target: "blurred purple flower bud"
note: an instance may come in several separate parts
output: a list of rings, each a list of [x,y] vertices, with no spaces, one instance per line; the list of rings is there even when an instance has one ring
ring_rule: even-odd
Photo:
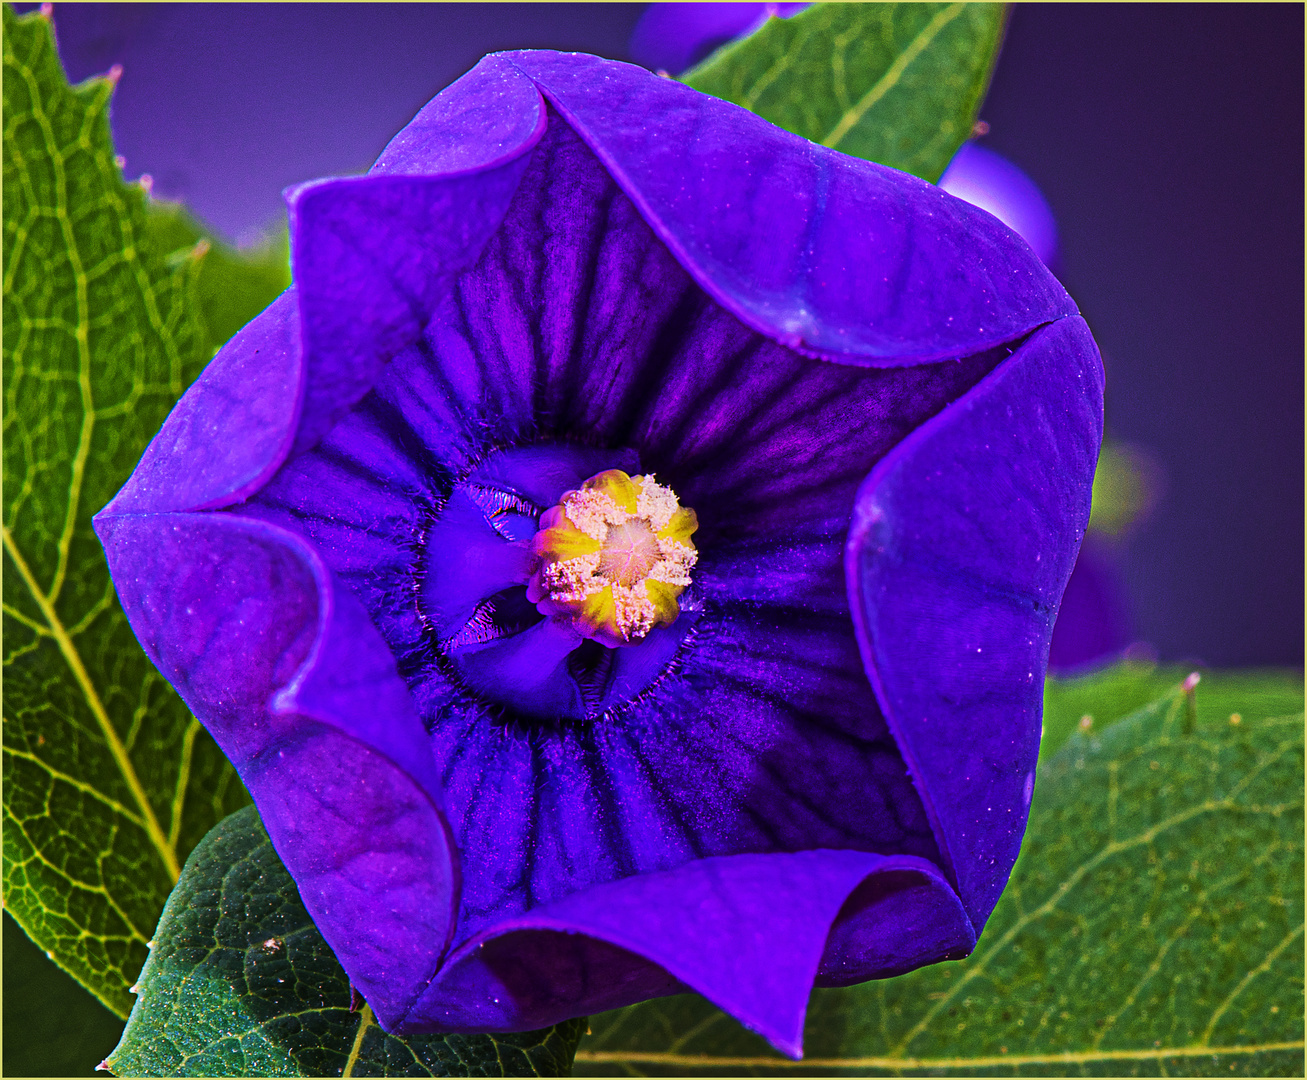
[[[807,3],[763,3],[674,2],[650,4],[633,31],[630,43],[630,54],[634,61],[655,71],[662,70],[672,75],[679,75],[703,60],[718,48],[736,38],[754,32],[771,16],[787,18],[811,5]]]
[[[1052,211],[1037,185],[1017,166],[994,151],[969,141],[961,147],[938,182],[942,189],[992,214],[1023,237],[1046,266],[1052,267],[1057,256],[1057,227]]]

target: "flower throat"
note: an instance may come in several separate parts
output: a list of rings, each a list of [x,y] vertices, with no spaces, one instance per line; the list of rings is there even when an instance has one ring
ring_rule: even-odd
[[[635,698],[665,673],[701,612],[690,587],[698,555],[691,538],[699,525],[694,511],[681,505],[673,489],[640,472],[634,452],[597,450],[560,443],[496,450],[459,481],[426,530],[417,583],[420,613],[443,667],[474,697],[532,722],[593,719]]]
[[[589,478],[541,516],[540,529],[531,543],[536,562],[527,587],[527,597],[545,615],[568,624],[581,635],[613,648],[637,644],[655,627],[669,627],[679,615],[679,599],[698,557],[689,539],[699,523],[693,510],[681,507],[672,490],[655,482],[653,475],[632,477],[616,468]]]

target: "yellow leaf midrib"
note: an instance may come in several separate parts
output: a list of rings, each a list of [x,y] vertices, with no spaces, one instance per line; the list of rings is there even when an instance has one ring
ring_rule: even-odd
[[[128,753],[109,717],[97,690],[86,669],[78,651],[49,598],[42,592],[7,525],[0,525],[4,546],[41,613],[57,646],[69,667],[99,727],[111,754],[140,810],[143,828],[159,856],[173,884],[180,878],[180,867],[175,848],[164,833]]]
[[[55,641],[104,737],[106,744],[140,812],[138,823],[155,849],[173,885],[181,875],[177,853],[181,791],[174,794],[172,835],[165,835],[128,752],[112,722],[74,642],[74,635],[64,624],[55,608],[67,574],[97,414],[91,382],[92,368],[89,328],[91,324],[89,286],[69,217],[66,165],[50,120],[43,107],[44,97],[35,72],[6,48],[5,67],[18,73],[26,84],[31,104],[30,117],[40,128],[49,151],[55,186],[55,212],[74,281],[76,324],[72,329],[78,357],[77,381],[83,412],[69,483],[69,502],[56,546],[57,562],[49,590],[42,590],[7,523],[3,525],[3,543],[48,628],[47,634]],[[179,357],[167,334],[148,282],[142,280],[142,268],[133,267],[151,325],[159,335],[170,363],[170,383],[179,377]],[[89,107],[80,121],[82,141],[99,113]],[[181,784],[188,778],[189,751],[195,736],[187,730]],[[130,222],[124,221],[128,246],[133,247]],[[5,267],[7,276],[13,263]]]
[[[834,149],[861,120],[865,114],[897,84],[907,69],[941,32],[948,25],[965,9],[965,3],[955,2],[940,10],[900,53],[881,77],[856,104],[842,114],[841,118],[826,136],[820,140],[821,145]]]
[[[724,1056],[654,1052],[578,1051],[575,1061],[597,1064],[642,1064],[689,1068],[845,1069],[948,1069],[969,1070],[982,1068],[1052,1065],[1076,1065],[1109,1061],[1157,1061],[1172,1058],[1240,1055],[1303,1050],[1306,1044],[1301,1040],[1222,1046],[1193,1045],[1180,1047],[1070,1051],[1041,1054],[1008,1054],[965,1057],[906,1057],[884,1056],[788,1059],[777,1056]]]

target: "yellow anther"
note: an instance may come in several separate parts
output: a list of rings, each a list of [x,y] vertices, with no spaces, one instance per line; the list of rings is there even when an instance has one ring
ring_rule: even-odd
[[[689,582],[698,555],[689,538],[698,526],[694,512],[679,505],[676,494],[649,475],[632,477],[619,470],[608,470],[585,481],[579,489],[565,493],[558,504],[541,515],[540,530],[531,543],[536,565],[527,586],[529,599],[546,615],[567,622],[582,635],[612,647],[636,644],[654,628],[670,626],[679,615],[679,596]]]

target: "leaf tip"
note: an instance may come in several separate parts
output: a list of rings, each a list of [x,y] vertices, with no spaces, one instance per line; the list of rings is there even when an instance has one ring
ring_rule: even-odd
[[[121,78],[123,71],[122,65],[116,63],[109,68],[104,77],[110,84],[116,86]]]

